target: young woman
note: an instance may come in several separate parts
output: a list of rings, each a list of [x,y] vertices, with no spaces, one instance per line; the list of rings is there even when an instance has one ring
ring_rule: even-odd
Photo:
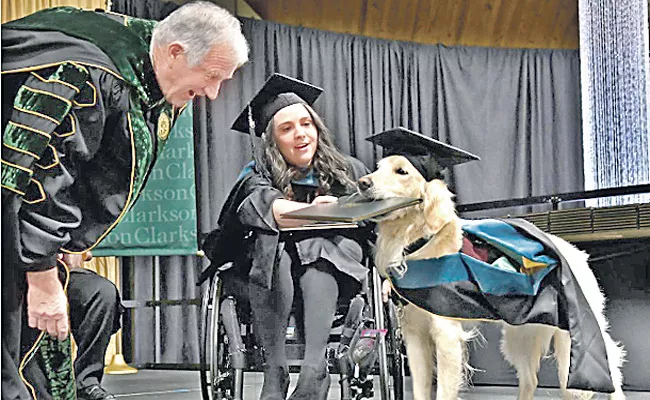
[[[351,297],[359,291],[368,273],[362,261],[364,235],[361,229],[341,230],[279,232],[284,228],[298,227],[306,222],[284,217],[284,213],[319,203],[335,202],[339,197],[356,192],[356,180],[369,172],[360,161],[343,155],[334,146],[330,132],[310,105],[320,93],[320,89],[288,77],[276,74],[272,76],[234,124],[232,128],[261,136],[263,145],[245,171],[222,214],[221,224],[237,225],[247,233],[246,256],[240,260],[248,276],[250,301],[254,320],[254,328],[265,355],[264,379],[261,400],[285,400],[287,394],[289,378],[285,348],[285,341],[288,319],[295,293],[304,322],[305,354],[296,388],[289,400],[326,400],[330,382],[324,355],[338,300]]]

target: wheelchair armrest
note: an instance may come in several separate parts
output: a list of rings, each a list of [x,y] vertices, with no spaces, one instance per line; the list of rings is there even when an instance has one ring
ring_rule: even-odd
[[[222,273],[234,267],[236,265],[232,262],[228,262],[221,265],[216,264],[212,264],[202,271],[197,281],[196,286],[200,286],[207,280],[211,278],[216,274]]]

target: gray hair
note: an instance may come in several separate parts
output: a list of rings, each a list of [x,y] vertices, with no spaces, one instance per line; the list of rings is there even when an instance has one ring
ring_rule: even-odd
[[[226,44],[230,47],[237,65],[242,65],[247,62],[249,49],[248,44],[243,34],[239,20],[226,10],[212,3],[205,1],[196,1],[180,7],[156,25],[152,34],[151,51],[156,47],[178,42],[183,46],[190,67],[200,64],[205,56],[215,45]]]

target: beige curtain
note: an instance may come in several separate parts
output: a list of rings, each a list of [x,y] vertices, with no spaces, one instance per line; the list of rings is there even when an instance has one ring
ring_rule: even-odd
[[[1,11],[2,23],[20,18],[45,8],[64,6],[73,6],[86,9],[107,8],[107,0],[2,0],[1,5]]]

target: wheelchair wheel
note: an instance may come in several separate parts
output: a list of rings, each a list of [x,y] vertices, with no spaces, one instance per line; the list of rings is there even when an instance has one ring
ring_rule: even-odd
[[[210,282],[209,288],[203,295],[201,306],[201,328],[202,336],[200,340],[200,379],[202,396],[202,400],[231,400],[233,383],[230,378],[228,363],[227,339],[220,322],[220,313],[221,281],[217,275]]]
[[[404,400],[404,378],[403,357],[401,349],[401,336],[395,307],[393,303],[389,301],[387,305],[382,302],[381,285],[381,279],[376,268],[373,268],[372,275],[372,284],[373,304],[375,312],[374,316],[378,329],[386,330],[386,334],[384,339],[380,341],[379,352],[379,368],[380,400]]]
[[[390,363],[389,368],[390,378],[389,387],[392,387],[392,391],[393,395],[392,400],[404,400],[404,366],[403,345],[399,322],[397,314],[397,306],[390,300],[385,306],[387,321],[387,332],[386,341]]]

